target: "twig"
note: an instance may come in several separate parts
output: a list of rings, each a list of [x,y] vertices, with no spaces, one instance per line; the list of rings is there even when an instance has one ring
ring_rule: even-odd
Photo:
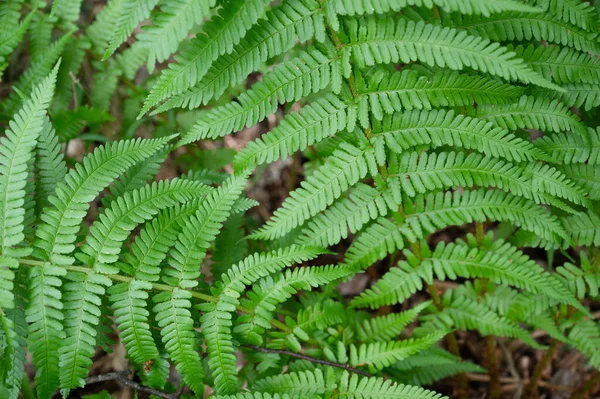
[[[369,373],[350,366],[350,365],[333,362],[316,358],[310,356],[289,351],[285,350],[271,349],[248,344],[242,346],[244,346],[264,353],[268,353],[279,354],[297,358],[333,367],[345,369],[345,370],[368,377],[373,377],[373,375]]]
[[[486,360],[488,372],[490,379],[489,387],[488,387],[490,398],[494,399],[498,399],[500,396],[500,385],[499,376],[500,376],[498,364],[498,360],[496,356],[496,337],[493,335],[489,335],[485,337],[486,353]]]
[[[105,374],[89,377],[84,380],[86,385],[102,382],[114,380],[126,386],[134,389],[138,391],[143,392],[163,398],[168,399],[178,399],[178,394],[169,394],[152,388],[146,387],[134,381],[127,378],[128,372],[126,371],[118,371]]]
[[[537,365],[526,389],[526,395],[533,399],[537,398],[538,396],[537,388],[541,378],[543,372],[550,363],[554,357],[555,353],[558,348],[559,341],[553,338],[549,347],[544,354],[542,358]]]

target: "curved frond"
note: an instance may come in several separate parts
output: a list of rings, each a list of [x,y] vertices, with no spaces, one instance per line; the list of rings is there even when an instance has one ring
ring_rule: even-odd
[[[158,80],[151,90],[140,113],[143,114],[162,100],[175,94],[181,93],[198,83],[207,72],[213,61],[223,54],[230,53],[235,45],[238,44],[247,31],[264,13],[267,0],[228,0],[223,4],[218,13],[209,21],[204,24],[201,33],[184,45],[175,63],[171,63],[167,69],[163,70]]]
[[[588,129],[584,133],[579,135],[561,134],[555,134],[543,137],[534,141],[535,146],[548,154],[553,163],[563,163],[567,164],[576,163],[587,163],[591,165],[596,165],[600,164],[600,129]]]
[[[398,337],[405,327],[412,323],[421,312],[431,304],[431,301],[425,301],[406,311],[394,313],[365,320],[357,329],[357,337],[364,342],[386,342]]]
[[[517,80],[560,91],[562,89],[536,73],[522,60],[514,57],[514,53],[487,39],[469,35],[464,31],[457,31],[450,28],[402,19],[368,18],[362,20],[350,20],[347,25],[349,43],[343,48],[352,53],[354,60],[360,67],[384,63],[409,63],[417,60],[431,66],[435,65],[456,70],[460,70],[467,66],[485,73],[496,75],[512,81]]]
[[[202,304],[202,310],[206,312],[201,318],[202,331],[205,338],[209,359],[208,363],[214,377],[216,390],[220,393],[226,394],[235,392],[238,388],[236,364],[237,359],[231,333],[232,319],[231,312],[235,312],[241,293],[245,287],[258,279],[292,264],[302,262],[313,258],[324,252],[320,249],[308,247],[297,247],[293,246],[269,253],[263,253],[251,255],[222,275],[222,281],[212,290],[218,297],[218,302]]]
[[[45,114],[54,93],[59,64],[57,64],[51,73],[34,89],[19,111],[10,122],[5,134],[0,140],[2,148],[0,152],[0,252],[5,255],[9,247],[17,245],[24,239],[23,226],[25,211],[23,207],[25,199],[25,188],[28,172],[27,168],[30,160],[33,156],[38,137],[42,132],[47,121]],[[0,304],[0,307],[11,307],[6,304]]]
[[[555,132],[570,131],[585,135],[586,129],[578,117],[574,114],[563,104],[557,100],[541,99],[533,97],[523,96],[517,103],[491,106],[487,105],[478,106],[474,113],[477,117],[489,120],[500,127],[512,130],[523,129],[535,129],[550,132]]]
[[[304,245],[313,245],[328,246],[337,244],[342,239],[348,237],[348,231],[354,234],[360,230],[370,220],[387,215],[391,211],[397,210],[401,202],[398,179],[389,179],[387,188],[383,190],[378,190],[362,183],[358,183],[350,189],[348,195],[339,199],[323,212],[312,217],[300,233],[297,242]]]
[[[165,3],[160,6],[160,11],[155,14],[152,19],[153,24],[143,27],[143,32],[137,35],[136,39],[141,43],[143,47],[148,48],[148,59],[147,63],[149,73],[154,73],[155,62],[162,62],[168,59],[170,55],[176,51],[180,44],[187,36],[189,32],[195,25],[200,24],[209,13],[211,9],[215,4],[215,0],[204,1],[188,0],[172,0]]]
[[[63,180],[67,173],[67,169],[61,146],[49,119],[47,117],[44,122],[44,126],[40,134],[36,148],[36,157],[35,166],[38,176],[36,180],[36,203],[38,210],[39,214],[43,208],[49,204],[48,199],[54,192],[56,186]]]
[[[593,32],[594,28],[597,24],[595,20],[596,14],[593,6],[586,1],[574,0],[527,0],[539,6],[552,15],[558,16],[562,21],[570,23]]]
[[[497,14],[483,18],[479,16],[465,17],[458,19],[456,26],[473,34],[488,38],[494,41],[523,41],[528,40],[545,41],[575,48],[577,50],[596,54],[600,53],[600,45],[597,40],[597,35],[566,23],[550,14],[538,13],[522,13],[513,12]]]
[[[421,145],[427,145],[432,148],[447,146],[461,147],[467,149],[474,149],[489,156],[505,158],[510,161],[520,162],[526,160],[547,159],[546,155],[527,141],[521,139],[507,131],[481,119],[467,117],[450,111],[440,110],[415,111],[400,113],[384,118],[382,124],[374,129],[373,144],[382,141],[394,152],[402,153],[411,148]]]
[[[241,300],[241,304],[249,312],[238,317],[234,332],[243,337],[245,341],[258,345],[262,343],[264,330],[271,328],[270,321],[274,318],[273,314],[277,305],[284,302],[300,290],[308,290],[319,285],[323,285],[351,274],[353,270],[343,267],[329,265],[321,267],[303,267],[293,270],[286,270],[284,274],[274,278],[269,276],[254,284],[252,290],[247,294],[248,298]]]
[[[532,201],[496,190],[484,190],[468,191],[462,192],[431,193],[426,196],[417,195],[413,210],[408,211],[403,221],[396,224],[384,218],[379,219],[360,233],[346,253],[346,263],[351,266],[366,267],[396,250],[404,248],[404,237],[410,242],[414,242],[435,231],[453,225],[460,225],[477,221],[483,222],[488,219],[498,221],[506,221],[552,242],[556,242],[558,237],[564,237],[566,234],[556,218]],[[404,206],[407,210],[409,205],[405,202]]]
[[[212,99],[221,96],[227,88],[242,82],[252,72],[258,70],[262,63],[289,50],[299,42],[305,42],[316,36],[318,41],[323,41],[322,35],[325,30],[322,11],[316,0],[306,0],[294,1],[286,0],[276,8],[267,11],[264,19],[257,22],[247,33],[233,49],[230,54],[224,54],[216,60],[203,78],[195,85],[184,92],[173,96],[155,110],[153,114],[163,112],[176,107],[186,107],[190,109],[206,104]]]
[[[374,157],[373,150],[369,148],[361,150],[348,144],[343,144],[334,154],[327,159],[326,163],[301,183],[302,187],[292,192],[289,197],[265,225],[250,237],[272,239],[282,236],[291,230],[330,205],[349,188],[370,173],[376,176],[377,172]]]
[[[184,144],[201,138],[212,138],[221,137],[254,125],[276,111],[278,105],[288,102],[292,103],[312,93],[318,92],[330,84],[332,77],[332,69],[336,62],[337,58],[330,59],[319,51],[314,49],[310,49],[296,58],[287,61],[277,66],[270,72],[265,74],[260,82],[255,83],[250,90],[243,92],[236,100],[203,113],[196,123],[183,139]]]
[[[502,104],[515,102],[523,93],[522,88],[476,75],[468,75],[448,70],[437,73],[430,77],[422,76],[418,72],[411,70],[389,73],[383,69],[372,74],[367,80],[368,84],[366,89],[359,91],[360,97],[366,97],[360,105],[367,106],[376,119],[381,119],[384,114],[392,114],[398,111],[418,109],[430,110],[437,107],[462,106],[477,104]]]
[[[159,0],[122,0],[118,3],[119,11],[116,18],[113,23],[108,44],[103,56],[103,60],[109,58],[114,52],[132,33],[139,23],[148,18],[153,8],[158,4]]]
[[[522,58],[538,73],[542,76],[559,84],[572,83],[581,83],[596,84],[600,78],[600,61],[596,55],[580,52],[571,48],[556,46],[550,46],[548,47],[531,45],[525,48],[519,46],[514,51]]]

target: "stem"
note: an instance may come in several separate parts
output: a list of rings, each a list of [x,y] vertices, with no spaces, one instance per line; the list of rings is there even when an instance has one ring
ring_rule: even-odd
[[[373,377],[373,375],[364,371],[360,370],[349,365],[345,364],[338,363],[311,357],[306,355],[284,350],[273,349],[265,348],[253,345],[248,344],[243,346],[256,350],[260,352],[275,354],[279,354],[306,360],[311,362],[344,369],[353,373],[362,375],[366,377]]]
[[[496,357],[496,337],[493,335],[489,335],[485,337],[486,347],[486,364],[490,378],[489,389],[489,394],[490,398],[495,399],[500,398],[501,388],[499,378],[499,370],[497,362],[498,360]]]
[[[192,297],[208,302],[216,303],[220,300],[217,297],[195,291],[188,290],[191,294]],[[289,334],[293,331],[288,326],[277,320],[274,319],[269,321],[273,327],[277,328]],[[110,274],[105,276],[115,281],[126,283],[130,283],[133,279],[132,277]],[[20,264],[33,267],[36,266],[44,266],[46,262],[27,259],[19,259]],[[173,292],[175,287],[173,287],[165,284],[155,283],[151,283],[153,290],[160,291],[166,291]],[[65,266],[66,271],[67,270],[85,273],[89,273],[90,269],[86,267],[70,265],[71,266]],[[253,312],[252,311],[240,305],[235,307],[240,312],[248,314]]]
[[[454,378],[454,391],[453,396],[459,399],[468,399],[468,380],[465,373],[459,373]],[[460,352],[456,336],[452,330],[446,336],[449,351],[455,356],[460,357]],[[433,284],[428,284],[427,287],[433,301],[439,311],[443,311],[443,304],[438,292]]]
[[[559,341],[553,338],[551,342],[550,346],[540,361],[537,365],[526,389],[526,394],[532,399],[536,399],[538,396],[538,385],[543,373],[543,372],[553,359],[558,348]]]
[[[100,382],[111,381],[117,381],[123,385],[124,385],[138,391],[143,392],[156,396],[167,399],[177,399],[179,395],[177,394],[169,394],[152,388],[146,387],[134,381],[128,379],[126,375],[130,374],[126,371],[120,371],[89,377],[85,379],[85,384],[87,385],[96,383]]]

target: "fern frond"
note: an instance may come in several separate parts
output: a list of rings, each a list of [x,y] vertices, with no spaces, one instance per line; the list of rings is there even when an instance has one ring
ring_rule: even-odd
[[[57,64],[49,75],[36,87],[32,91],[30,95],[9,125],[5,133],[6,137],[1,138],[2,151],[0,151],[0,250],[2,254],[7,254],[8,248],[17,245],[24,239],[23,226],[25,211],[23,207],[25,199],[25,188],[28,172],[27,167],[30,160],[33,156],[37,140],[47,121],[45,114],[54,93],[59,64]],[[0,303],[0,307],[12,307],[5,303]]]
[[[48,199],[54,192],[55,187],[63,180],[67,173],[67,169],[62,151],[62,146],[60,145],[57,137],[49,119],[45,117],[44,126],[40,134],[36,148],[36,158],[35,167],[37,171],[38,178],[36,180],[36,204],[39,214],[45,206],[49,205]]]
[[[516,54],[523,59],[538,73],[546,79],[550,79],[558,84],[573,83],[581,83],[596,84],[600,78],[600,63],[598,57],[566,47],[554,46],[548,47],[531,45],[525,48],[518,46],[515,50]]]
[[[232,87],[244,80],[252,72],[258,70],[262,63],[269,59],[286,52],[299,42],[305,42],[316,36],[318,41],[323,41],[323,33],[325,29],[322,12],[317,1],[311,0],[289,1],[284,1],[276,8],[267,11],[265,18],[252,27],[234,48],[231,53],[220,56],[213,64],[206,74],[195,86],[188,89],[184,92],[173,96],[155,110],[152,114],[160,113],[176,107],[186,107],[192,109],[207,103],[212,99],[221,96],[228,87]]]
[[[492,2],[488,2],[484,0],[395,0],[382,2],[375,0],[341,0],[337,1],[332,1],[335,12],[341,15],[350,15],[348,16],[371,14],[375,13],[382,14],[391,11],[399,11],[407,7],[411,6],[433,8],[434,4],[447,12],[459,12],[465,14],[481,14],[488,17],[492,14],[502,12],[511,11],[532,12],[539,11],[537,7],[530,6],[514,0],[504,0]]]
[[[461,147],[467,149],[475,149],[490,156],[505,158],[510,161],[520,162],[526,160],[546,159],[545,154],[537,149],[530,143],[517,137],[506,130],[495,126],[491,123],[481,119],[467,117],[446,110],[416,111],[400,113],[384,118],[382,124],[374,128],[374,136],[371,140],[374,145],[382,141],[394,152],[402,153],[413,147],[426,144],[432,148],[447,146]]]
[[[427,349],[443,338],[447,334],[447,330],[442,329],[438,331],[418,338],[397,341],[379,342],[366,344],[362,344],[357,348],[354,344],[350,345],[350,353],[349,357],[351,366],[372,366],[373,369],[380,370],[419,352]]]
[[[304,267],[293,270],[286,270],[283,275],[273,278],[269,276],[254,284],[253,289],[247,295],[249,299],[244,299],[240,302],[248,312],[237,319],[237,324],[233,331],[243,337],[245,341],[258,345],[263,342],[262,333],[271,327],[269,323],[278,304],[287,300],[299,290],[309,290],[314,287],[325,284],[349,275],[353,271],[347,268],[329,265],[321,267]]]
[[[384,218],[379,219],[360,233],[346,253],[346,263],[351,266],[366,267],[396,250],[404,248],[404,237],[410,242],[414,242],[435,231],[451,225],[460,225],[477,221],[483,222],[487,219],[499,221],[506,221],[552,242],[557,242],[557,237],[564,237],[566,233],[555,217],[533,202],[529,200],[496,190],[484,190],[468,191],[463,192],[431,193],[425,197],[418,194],[415,200],[414,209],[407,213],[403,221],[396,224]],[[410,205],[404,203],[405,209]]]
[[[554,204],[553,196],[567,199],[579,204],[588,203],[583,191],[557,170],[544,165],[538,166],[516,166],[507,162],[473,153],[467,155],[461,152],[421,153],[408,152],[396,158],[397,162],[393,163],[390,168],[390,176],[397,176],[403,192],[410,197],[438,189],[462,187],[496,187],[511,194],[531,199],[538,203]]]
[[[520,129],[529,129],[531,128],[548,132],[555,132],[570,131],[585,135],[586,127],[581,122],[579,118],[574,114],[563,104],[557,100],[539,99],[534,97],[522,96],[518,103],[492,106],[485,105],[478,106],[474,113],[477,117],[489,120],[500,127],[512,130]]]
[[[500,104],[511,103],[517,100],[523,93],[522,88],[475,75],[468,75],[446,70],[429,77],[423,76],[416,71],[410,70],[390,73],[381,68],[369,77],[367,88],[359,92],[364,99],[364,107],[368,107],[376,119],[381,119],[384,114],[391,114],[403,110],[424,109],[429,110],[437,107],[462,106],[477,104]]]
[[[409,310],[397,313],[391,313],[387,315],[377,317],[363,321],[361,325],[357,327],[357,337],[364,342],[383,342],[390,341],[398,337],[405,327],[412,323],[421,312],[431,304],[431,301],[426,301],[415,306]]]
[[[326,163],[311,175],[302,183],[302,187],[291,193],[289,197],[265,225],[250,237],[255,238],[273,239],[282,236],[311,217],[323,210],[341,196],[343,192],[363,178],[369,173],[373,175],[377,174],[373,150],[369,148],[361,150],[348,144],[342,144],[339,150],[329,157]]]
[[[564,22],[570,23],[593,32],[597,24],[595,20],[595,11],[592,5],[586,1],[572,0],[527,0],[536,4],[550,14],[557,16]]]
[[[131,246],[131,250],[127,257],[127,271],[135,278],[128,283],[121,283],[114,285],[108,290],[115,312],[116,322],[119,328],[121,338],[127,350],[128,355],[138,364],[143,364],[148,361],[158,359],[159,353],[151,332],[148,318],[149,314],[147,308],[148,292],[151,287],[151,283],[159,279],[161,262],[165,259],[170,248],[174,245],[186,219],[190,217],[199,209],[198,201],[192,201],[185,205],[167,208],[141,231]]]
[[[111,205],[92,225],[78,258],[89,267],[86,272],[70,271],[66,278],[71,282],[64,285],[64,299],[65,330],[68,338],[60,349],[61,384],[62,388],[73,388],[85,385],[84,378],[92,362],[96,331],[93,327],[99,323],[100,310],[98,306],[105,291],[111,284],[111,280],[102,275],[119,273],[117,267],[110,265],[117,261],[123,243],[134,228],[139,224],[150,219],[161,210],[206,194],[208,188],[200,183],[187,180],[176,179],[171,181],[161,181],[130,192],[114,200]]]
[[[536,73],[523,61],[514,57],[514,53],[488,40],[446,27],[411,21],[400,18],[396,20],[384,18],[367,18],[363,20],[349,20],[347,24],[349,43],[344,46],[344,51],[351,52],[355,63],[361,67],[384,63],[408,63],[418,60],[430,66],[448,67],[453,70],[460,70],[467,66],[479,71],[499,76],[512,81],[517,80],[560,91],[562,89]]]
[[[534,141],[535,146],[548,154],[553,163],[562,163],[566,164],[577,163],[587,163],[591,165],[596,165],[600,164],[600,129],[595,130],[588,128],[585,133],[580,135],[558,134],[546,136]]]
[[[61,345],[63,333],[61,323],[63,316],[60,290],[61,282],[59,277],[67,274],[64,266],[72,264],[73,260],[69,255],[74,249],[74,243],[79,226],[87,211],[90,202],[105,187],[132,164],[150,156],[165,144],[171,137],[161,139],[121,141],[105,147],[101,147],[83,159],[83,163],[72,169],[56,187],[55,195],[49,198],[50,206],[45,209],[40,217],[43,222],[36,229],[37,239],[34,244],[39,258],[45,261],[44,265],[33,268],[30,288],[31,302],[26,318],[30,324],[31,349],[38,369],[37,384],[41,397],[49,397],[58,385],[57,375],[47,375],[48,370],[58,371],[58,349]]]
[[[0,363],[4,363],[8,368],[5,375],[4,381],[0,382],[1,387],[3,383],[8,389],[8,399],[18,399],[23,379],[25,376],[25,365],[26,361],[28,325],[26,319],[25,311],[28,303],[28,299],[27,284],[30,270],[22,268],[17,272],[14,281],[14,300],[15,306],[10,309],[6,309],[6,318],[12,330],[12,347],[6,359],[2,359],[2,355],[0,355]]]
[[[210,244],[218,234],[219,230],[229,214],[234,201],[239,197],[246,183],[246,176],[233,176],[220,187],[208,196],[194,216],[188,220],[180,233],[168,259],[169,268],[165,269],[161,278],[167,284],[176,288],[171,292],[164,292],[155,296],[154,300],[156,304],[154,308],[158,325],[162,328],[161,335],[168,353],[186,382],[194,391],[197,395],[201,396],[203,389],[203,369],[198,352],[194,349],[195,343],[194,323],[189,310],[191,306],[191,293],[185,290],[196,286],[201,273],[200,266]]]
[[[53,0],[50,14],[51,16],[55,15],[62,19],[68,23],[74,23],[78,20],[80,15],[81,7],[82,0]],[[71,26],[70,24],[66,25]]]
[[[468,372],[475,373],[485,372],[486,370],[479,366],[473,363],[463,361],[458,357],[451,354],[439,347],[433,345],[433,347],[392,365],[394,379],[403,383],[411,384],[419,386],[432,384],[434,382],[456,374]]]
[[[4,27],[0,34],[0,72],[3,72],[8,65],[9,59],[15,49],[21,42],[29,26],[31,21],[35,14],[35,11],[31,11],[21,22],[17,23],[20,16],[20,11],[17,15],[17,18],[11,22],[1,25]],[[0,16],[0,20],[7,19]]]
[[[600,217],[594,211],[588,211],[565,217],[561,219],[562,224],[570,237],[574,240],[577,245],[586,246],[594,245],[599,247],[600,243]]]
[[[299,150],[303,150],[312,145],[342,130],[352,123],[353,116],[348,106],[333,95],[327,95],[304,107],[297,113],[291,113],[275,128],[270,132],[251,142],[240,152],[236,156],[234,160],[235,167],[240,169],[265,163],[269,163],[279,159],[284,159]]]
[[[68,33],[50,44],[37,58],[33,60],[19,79],[13,86],[13,90],[7,99],[3,101],[2,107],[9,115],[14,113],[24,104],[18,93],[27,93],[33,90],[35,86],[50,74],[56,65],[65,46],[70,39],[72,33]]]
[[[457,328],[463,330],[476,330],[485,336],[490,335],[501,336],[505,336],[519,339],[535,348],[541,347],[529,334],[515,323],[504,317],[499,316],[493,312],[484,305],[471,298],[463,296],[458,296],[457,298],[451,299],[444,298],[444,309],[436,314],[421,317],[422,324],[414,330],[415,335],[426,334],[430,334],[441,329],[446,329]]]
[[[139,23],[148,18],[153,8],[158,4],[159,0],[121,0],[119,3],[119,11],[117,17],[113,22],[112,28],[109,32],[109,37],[108,46],[105,51],[102,60],[108,59],[114,52],[132,33]]]
[[[215,4],[215,0],[204,1],[186,0],[174,0],[161,5],[160,10],[152,19],[153,24],[143,27],[143,32],[137,35],[136,39],[146,48],[148,48],[148,59],[147,63],[149,73],[154,73],[155,62],[162,62],[168,59],[170,55],[176,51],[180,44],[187,36],[190,30],[196,25],[200,24],[209,13],[211,9]]]
[[[263,14],[268,1],[264,0],[228,0],[222,6],[218,14],[203,25],[203,31],[183,47],[180,54],[176,59],[177,63],[170,63],[168,69],[163,70],[158,80],[151,90],[140,113],[142,115],[162,100],[175,94],[181,93],[198,83],[206,73],[214,60],[223,54],[230,53],[235,45],[238,44],[247,31]]]
[[[579,189],[587,193],[590,200],[600,200],[600,165],[580,164],[571,164],[569,165],[564,165],[557,168],[559,170],[567,177],[576,184]]]
[[[529,41],[533,39],[537,41],[545,41],[575,48],[577,50],[596,54],[600,53],[600,46],[597,41],[597,35],[565,23],[551,14],[537,13],[521,13],[512,12],[497,14],[483,18],[479,16],[457,18],[457,27],[466,30],[472,34],[476,34],[494,41]]]
[[[600,367],[600,327],[595,320],[581,320],[576,322],[569,333],[568,338],[578,350],[585,354],[589,363],[596,368]]]
[[[241,94],[236,100],[204,113],[182,140],[186,144],[201,138],[217,138],[253,125],[262,120],[275,111],[280,103],[294,102],[312,93],[318,92],[328,85],[332,77],[332,70],[338,58],[329,58],[316,49],[309,49],[296,58],[289,60],[278,66],[271,72],[264,75],[262,80],[253,85],[251,89]]]
[[[324,251],[317,248],[293,246],[268,253],[262,253],[250,255],[237,265],[233,266],[227,273],[222,275],[222,280],[213,289],[213,293],[218,296],[218,302],[200,305],[206,313],[201,318],[202,331],[205,338],[209,359],[208,364],[214,376],[216,391],[226,393],[232,393],[239,388],[236,376],[236,363],[235,348],[232,341],[231,328],[231,312],[235,311],[236,306],[239,302],[239,297],[246,286],[271,273],[278,271],[291,264],[305,261],[314,258]]]
[[[369,221],[388,214],[389,210],[396,211],[401,202],[400,191],[398,184],[398,179],[388,179],[389,187],[383,190],[378,190],[369,186],[359,183],[350,188],[348,195],[339,199],[335,202],[321,214],[314,216],[302,230],[297,242],[304,245],[311,245],[328,246],[336,244],[343,238],[348,238],[348,231],[355,234]]]
[[[354,373],[350,376],[347,371],[336,377],[332,369],[325,369],[326,376],[323,370],[317,368],[310,371],[288,373],[265,378],[256,382],[252,388],[260,392],[279,393],[288,393],[294,397],[300,397],[307,396],[312,397],[324,395],[337,394],[344,398],[351,399],[374,399],[383,397],[393,399],[448,399],[438,394],[419,387],[397,384],[389,380],[385,381],[381,378],[371,377],[360,377]]]

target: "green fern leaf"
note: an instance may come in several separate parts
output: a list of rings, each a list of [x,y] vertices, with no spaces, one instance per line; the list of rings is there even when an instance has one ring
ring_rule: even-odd
[[[600,165],[580,164],[571,164],[569,165],[564,165],[557,168],[560,171],[572,181],[577,184],[578,188],[587,193],[589,199],[597,201],[600,200]]]
[[[154,297],[156,317],[166,349],[185,381],[194,391],[197,395],[201,396],[203,391],[203,368],[198,353],[194,348],[195,344],[194,323],[189,310],[191,306],[191,294],[187,289],[192,288],[198,284],[198,280],[201,274],[200,266],[210,244],[217,235],[223,223],[229,215],[232,205],[242,192],[246,182],[245,176],[234,176],[208,196],[194,216],[188,220],[180,233],[168,259],[169,268],[165,269],[161,279],[171,287],[175,287],[173,291],[160,293]]]
[[[499,316],[490,310],[484,305],[473,299],[463,296],[459,296],[454,299],[448,298],[444,298],[444,309],[436,314],[421,317],[422,324],[414,330],[415,335],[430,334],[441,329],[445,329],[456,328],[464,330],[476,330],[485,336],[490,335],[501,336],[505,336],[519,339],[535,348],[540,348],[536,341],[524,330],[507,318]]]
[[[49,204],[48,199],[54,192],[55,187],[63,180],[67,173],[67,168],[64,159],[61,146],[49,119],[45,118],[44,125],[39,137],[36,149],[36,161],[35,166],[37,171],[38,177],[36,181],[36,204],[39,214],[43,208]]]
[[[486,370],[479,366],[470,362],[462,361],[459,357],[452,355],[441,348],[434,346],[429,349],[421,352],[391,366],[394,379],[400,382],[419,386],[424,385],[429,385],[439,380],[461,373],[484,373]]]
[[[405,327],[412,323],[421,312],[431,304],[431,301],[425,301],[414,307],[409,310],[397,313],[391,313],[387,315],[365,320],[357,329],[357,337],[364,342],[385,342],[390,341],[398,337]]]
[[[474,113],[477,117],[489,120],[500,127],[512,130],[520,129],[527,129],[531,128],[548,132],[555,132],[570,131],[585,135],[586,129],[577,116],[570,112],[566,106],[557,100],[539,99],[534,97],[522,96],[518,103],[512,104],[489,106],[491,105],[484,105],[478,106]]]
[[[137,34],[137,39],[144,47],[148,48],[148,59],[147,63],[149,73],[154,73],[155,62],[162,62],[168,59],[170,55],[176,51],[180,44],[186,37],[191,29],[196,25],[200,24],[209,13],[211,8],[215,5],[215,0],[205,1],[200,2],[193,0],[174,0],[161,5],[160,10],[152,19],[153,24],[143,28],[143,33]]]
[[[116,20],[113,21],[113,25],[110,31],[108,45],[102,59],[103,61],[109,58],[114,52],[132,33],[139,23],[148,18],[153,8],[155,7],[159,0],[123,0],[119,2],[119,11]]]
[[[36,87],[32,91],[30,96],[25,102],[13,120],[9,122],[9,126],[0,142],[3,148],[0,154],[0,250],[2,254],[7,254],[8,248],[17,245],[24,239],[23,226],[25,211],[23,205],[25,198],[25,187],[28,173],[27,168],[29,162],[32,158],[38,137],[43,130],[46,119],[45,114],[54,93],[59,64],[57,64],[49,75]],[[6,303],[0,303],[0,307],[11,307]]]
[[[584,212],[574,215],[565,217],[561,219],[565,229],[573,239],[577,245],[586,246],[594,245],[596,246],[600,246],[600,216],[591,211]]]
[[[342,193],[369,173],[376,176],[377,172],[372,149],[361,150],[348,144],[343,144],[338,151],[328,158],[327,162],[302,183],[302,187],[290,194],[290,196],[274,214],[272,218],[259,230],[250,236],[255,239],[259,238],[272,239],[282,236],[308,219],[332,204],[334,200],[340,197]]]
[[[384,118],[382,125],[375,127],[372,141],[376,146],[378,141],[383,141],[393,152],[402,153],[413,147],[421,145],[427,145],[433,148],[445,146],[453,146],[468,149],[475,149],[488,155],[518,162],[526,160],[547,159],[547,157],[543,152],[538,150],[528,142],[517,137],[506,130],[494,126],[490,123],[483,120],[455,114],[454,111],[434,110],[432,111],[415,111],[398,114]]]
[[[314,216],[303,228],[297,241],[299,244],[308,245],[328,246],[337,244],[342,239],[348,238],[348,231],[354,234],[360,230],[366,223],[381,216],[386,216],[390,210],[397,210],[401,202],[398,179],[388,179],[388,187],[384,190],[378,190],[369,186],[359,183],[350,188],[348,195],[339,199],[322,213]]]
[[[368,18],[363,21],[353,20],[348,21],[347,28],[350,43],[344,46],[344,51],[351,52],[355,63],[360,67],[384,63],[408,63],[418,60],[430,66],[434,65],[459,70],[467,66],[482,72],[500,76],[508,80],[517,80],[560,91],[562,89],[540,76],[521,60],[514,57],[513,53],[495,43],[490,44],[489,40],[469,35],[465,32],[439,26],[399,19]]]
[[[298,248],[293,246],[269,253],[253,254],[231,268],[227,273],[222,275],[222,281],[212,290],[218,297],[218,302],[202,304],[200,309],[206,312],[201,318],[202,331],[205,337],[209,359],[208,363],[213,375],[217,392],[227,394],[232,393],[239,389],[236,374],[236,356],[231,334],[231,312],[235,311],[236,306],[239,302],[239,297],[246,286],[271,273],[278,271],[291,264],[305,261],[314,258],[324,251],[312,247]]]
[[[137,363],[141,364],[158,358],[159,352],[154,342],[150,328],[148,317],[149,313],[146,307],[151,283],[157,281],[160,275],[160,264],[165,259],[170,248],[175,244],[178,235],[187,219],[193,215],[199,208],[199,203],[195,200],[184,205],[171,207],[164,210],[144,228],[132,243],[130,253],[126,255],[127,264],[121,267],[129,274],[134,277],[129,283],[120,283],[112,286],[109,290],[115,311],[116,320],[120,333],[120,337],[126,347],[128,355]]]
[[[532,201],[495,190],[487,190],[467,191],[463,192],[431,193],[425,197],[417,196],[413,210],[405,216],[405,220],[398,225],[384,218],[379,219],[360,234],[346,253],[346,264],[355,267],[366,267],[396,250],[404,248],[404,236],[410,242],[415,242],[428,234],[451,225],[459,225],[469,223],[473,221],[498,220],[508,221],[524,230],[531,231],[543,238],[555,243],[558,237],[564,237],[566,233],[555,217],[546,212]],[[404,202],[405,207],[410,206]]]
[[[580,52],[570,48],[557,46],[549,47],[531,45],[525,48],[519,46],[514,50],[517,55],[522,58],[540,75],[559,84],[572,83],[579,83],[596,84],[600,78],[600,62],[597,57],[584,52]]]
[[[254,85],[251,89],[241,94],[236,100],[204,113],[182,140],[186,144],[197,139],[209,137],[214,138],[224,136],[232,132],[236,132],[246,127],[252,126],[274,112],[280,103],[292,103],[300,99],[325,88],[330,82],[332,74],[331,70],[335,64],[337,58],[330,59],[315,49],[309,49],[298,57],[285,62],[275,68],[272,72],[265,74],[262,80]]]
[[[419,338],[413,338],[399,341],[377,342],[375,343],[363,344],[358,347],[354,345],[350,345],[350,355],[349,357],[351,366],[372,366],[375,370],[380,370],[396,362],[404,359],[430,347],[440,340],[447,334],[447,330],[442,330]]]
[[[238,318],[233,332],[243,337],[244,341],[258,345],[262,344],[264,330],[271,328],[270,322],[277,305],[287,300],[299,290],[309,290],[314,287],[326,284],[349,275],[352,271],[348,268],[332,266],[325,266],[321,267],[304,267],[293,270],[286,270],[284,274],[275,278],[269,276],[254,284],[252,291],[247,294],[248,298],[241,301],[241,305],[249,311]]]
[[[552,15],[558,16],[562,21],[573,24],[589,31],[595,31],[594,27],[598,25],[595,19],[595,11],[592,5],[585,1],[583,2],[579,0],[528,0],[528,1],[536,4]]]
[[[497,14],[483,18],[479,16],[457,18],[457,27],[466,30],[470,33],[485,37],[494,41],[545,41],[575,48],[577,50],[596,54],[600,53],[600,46],[597,41],[597,35],[567,24],[551,15],[540,13],[517,13],[513,12]]]
[[[546,136],[534,141],[534,145],[549,155],[553,163],[562,163],[566,164],[577,163],[587,163],[591,165],[596,165],[600,164],[600,129],[587,129],[586,133],[579,135],[559,134]]]
[[[151,114],[161,113],[176,107],[185,107],[192,109],[208,103],[212,99],[221,96],[228,87],[232,87],[244,80],[253,71],[258,70],[263,62],[288,51],[299,42],[305,42],[316,36],[318,41],[323,41],[323,33],[325,29],[322,12],[317,1],[313,0],[306,0],[294,1],[288,0],[281,3],[277,8],[267,11],[264,19],[259,21],[247,33],[234,48],[230,54],[224,54],[216,60],[203,78],[193,87],[180,94],[175,95],[169,99]]]
[[[412,70],[390,73],[383,68],[374,72],[368,79],[367,88],[359,91],[362,103],[359,103],[372,112],[377,120],[381,119],[384,114],[392,114],[401,110],[424,109],[429,110],[437,107],[458,106],[477,104],[502,104],[515,102],[523,92],[521,88],[479,76],[462,74],[454,71],[442,71],[430,77],[421,76],[418,72]]]
[[[585,354],[590,364],[596,368],[600,367],[600,327],[596,321],[592,320],[581,320],[576,322],[570,332],[568,337],[575,347]]]
[[[169,68],[162,72],[159,79],[150,92],[140,113],[142,115],[165,98],[181,93],[198,83],[207,72],[213,61],[223,54],[231,53],[233,46],[238,44],[249,28],[263,15],[267,0],[228,0],[211,20],[203,25],[203,33],[185,45],[175,63],[169,64]]]

